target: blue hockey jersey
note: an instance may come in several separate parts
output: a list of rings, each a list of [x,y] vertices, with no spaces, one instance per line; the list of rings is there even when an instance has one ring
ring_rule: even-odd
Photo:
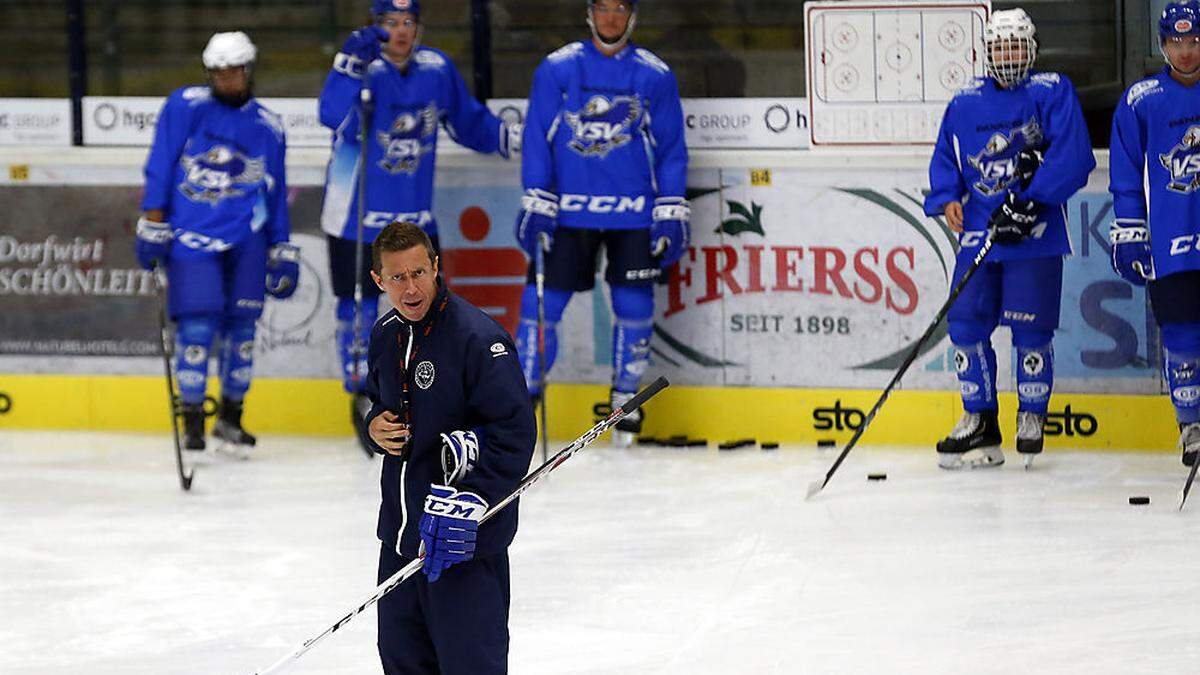
[[[289,240],[290,233],[285,170],[286,140],[282,120],[253,99],[235,110],[212,97],[208,86],[181,87],[168,97],[157,118],[155,138],[144,168],[145,184],[142,211],[161,209],[174,230],[176,242],[196,249],[220,251],[233,247],[252,233],[265,231],[269,245]]]
[[[364,242],[372,242],[385,225],[402,218],[419,225],[430,235],[437,234],[432,209],[438,125],[443,125],[456,142],[483,153],[499,153],[507,158],[507,127],[483,105],[470,96],[457,69],[443,52],[429,47],[418,47],[404,72],[382,57],[369,64],[365,77],[373,103],[366,158],[367,172]],[[336,69],[330,71],[319,99],[320,122],[333,130],[332,153],[327,169],[324,201],[321,218],[323,231],[342,238],[357,239],[358,196],[357,181],[360,130],[359,101],[363,80]]]
[[[687,160],[682,111],[676,80],[669,67],[652,52],[631,44],[613,57],[604,56],[589,40],[569,44],[550,54],[535,71],[522,143],[522,186],[543,189],[559,195],[559,224],[571,227],[601,229],[629,229],[649,226],[655,197],[685,197]]]
[[[1071,246],[1066,226],[1065,202],[1085,185],[1096,164],[1078,98],[1069,79],[1059,73],[1034,73],[1012,89],[999,88],[993,78],[978,78],[957,93],[945,110],[929,170],[931,190],[924,201],[926,215],[942,215],[946,202],[962,201],[964,210],[964,233],[959,237],[964,248],[981,246],[984,237],[976,233],[986,232],[991,215],[1010,191],[1038,203],[1041,208],[1032,236],[1018,244],[995,247],[989,255],[994,260],[1015,259],[1070,254]],[[1021,189],[1016,172],[1016,156],[1025,148],[1042,149],[1045,159],[1027,189]]]
[[[1132,85],[1125,93],[1115,111],[1111,136],[1110,185],[1116,222],[1123,225],[1148,225],[1155,275],[1160,278],[1177,272],[1200,269],[1200,187],[1200,86],[1187,87],[1175,81],[1165,67],[1162,72]]]

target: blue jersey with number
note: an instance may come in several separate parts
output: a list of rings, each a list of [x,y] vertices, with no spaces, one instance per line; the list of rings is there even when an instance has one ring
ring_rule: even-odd
[[[649,226],[655,197],[685,197],[687,160],[682,112],[676,79],[668,66],[650,51],[631,44],[612,57],[602,54],[589,40],[568,44],[545,58],[535,72],[522,143],[522,178],[524,187],[544,189],[559,195],[559,224],[570,227],[600,229],[629,229]]]
[[[163,210],[165,221],[172,225],[177,243],[199,250],[222,251],[234,247],[253,233],[265,231],[268,245],[289,240],[290,231],[285,170],[286,141],[281,119],[253,99],[236,109],[213,98],[207,85],[179,88],[168,97],[157,119],[154,141],[144,167],[145,183],[142,210]]]
[[[507,127],[483,105],[470,96],[457,69],[443,52],[429,47],[418,47],[404,71],[383,58],[374,59],[362,80],[338,69],[331,70],[319,98],[320,122],[333,130],[332,152],[327,170],[322,218],[323,231],[342,238],[357,239],[358,195],[357,179],[360,149],[359,97],[365,80],[370,90],[373,108],[368,132],[366,162],[367,175],[363,241],[372,243],[382,228],[395,220],[407,220],[423,227],[431,235],[437,234],[432,212],[438,127],[442,125],[456,142],[483,153],[499,152],[507,158]]]
[[[1148,225],[1155,275],[1161,277],[1181,271],[1200,269],[1200,107],[1200,86],[1188,87],[1176,82],[1165,67],[1161,73],[1132,85],[1126,92],[1115,111],[1111,138],[1110,187],[1114,200],[1114,212],[1117,223],[1124,225]]]
[[[1060,73],[1033,73],[1021,83],[1009,89],[999,88],[993,78],[978,78],[957,93],[945,110],[930,166],[930,191],[925,200],[925,213],[931,216],[942,214],[946,203],[956,201],[963,203],[964,231],[959,240],[965,249],[982,245],[991,215],[1011,191],[1038,204],[1040,208],[1032,235],[1021,243],[994,247],[989,255],[994,260],[1037,257],[1070,254],[1071,247],[1066,225],[1065,202],[1087,183],[1088,176],[1096,165],[1081,108],[1072,83]],[[1042,149],[1045,159],[1027,188],[1021,188],[1016,173],[1016,157],[1025,148]]]

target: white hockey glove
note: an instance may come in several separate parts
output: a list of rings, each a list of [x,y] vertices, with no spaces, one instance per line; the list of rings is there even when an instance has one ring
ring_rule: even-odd
[[[153,221],[141,216],[137,223],[135,251],[140,265],[145,269],[149,270],[166,262],[173,237],[171,224]]]
[[[478,459],[479,449],[479,439],[474,431],[455,431],[441,434],[442,444],[442,466],[446,485],[454,485],[473,469]]]
[[[1111,254],[1111,262],[1113,270],[1124,279],[1135,286],[1144,286],[1147,280],[1154,277],[1153,263],[1149,238],[1149,233],[1144,221],[1119,221],[1113,224],[1110,230]]]

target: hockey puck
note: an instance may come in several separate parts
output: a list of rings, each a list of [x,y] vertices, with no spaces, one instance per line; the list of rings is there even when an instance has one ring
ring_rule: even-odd
[[[817,441],[817,448],[831,448],[836,446],[836,440],[832,439],[821,439]]]
[[[708,443],[707,439],[700,438],[698,439],[690,439],[687,443],[687,447],[706,447]]]
[[[872,473],[867,475],[867,479],[870,481],[883,481],[887,480],[887,473]]]
[[[648,436],[644,436],[637,439],[637,445],[643,445],[656,446],[661,445],[660,440],[654,437]]]
[[[742,446],[736,441],[728,441],[719,444],[718,449],[722,451],[728,451],[737,449]]]
[[[667,440],[666,445],[670,447],[688,447],[689,441],[686,436],[673,436]]]
[[[1129,504],[1134,505],[1146,505],[1150,504],[1150,498],[1147,496],[1131,496],[1128,500]]]
[[[774,450],[779,448],[779,442],[763,441],[760,446],[762,450]]]

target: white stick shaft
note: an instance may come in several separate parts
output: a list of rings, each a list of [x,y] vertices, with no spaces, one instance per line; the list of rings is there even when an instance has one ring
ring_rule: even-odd
[[[511,493],[487,510],[478,523],[481,525],[518,498],[533,485],[576,453],[591,443],[625,416],[669,385],[665,378],[660,377],[623,406],[613,409],[609,416],[600,422],[525,477]],[[264,670],[256,671],[254,675],[265,675],[278,672],[297,659],[326,637],[336,632],[407,579],[412,576],[421,568],[423,557],[418,557],[375,588],[371,595],[323,632],[304,642],[297,648]]]
[[[376,587],[372,594],[357,606],[320,634],[307,640],[290,653],[281,658],[264,670],[256,671],[255,675],[265,675],[281,672],[326,637],[335,633],[393,589],[408,578],[414,575],[421,567],[424,558],[417,558]]]

